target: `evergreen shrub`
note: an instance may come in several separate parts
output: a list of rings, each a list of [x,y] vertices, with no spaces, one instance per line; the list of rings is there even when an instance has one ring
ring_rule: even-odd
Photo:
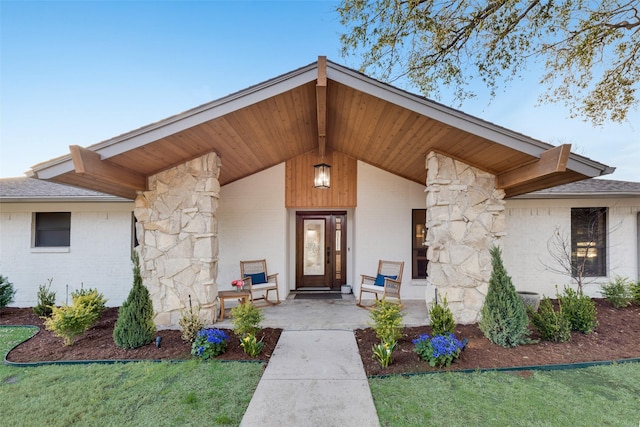
[[[37,295],[37,305],[33,309],[35,314],[41,317],[49,317],[52,313],[52,306],[55,306],[56,292],[50,290],[53,279],[50,278],[47,285],[41,284],[39,288]]]
[[[593,332],[598,325],[595,303],[588,296],[581,292],[573,290],[574,289],[565,286],[563,294],[558,294],[557,297],[563,312],[567,317],[571,326],[571,330],[588,334]]]
[[[194,312],[191,301],[191,297],[189,294],[189,311],[183,310],[181,313],[181,317],[179,320],[179,324],[182,332],[181,337],[184,342],[190,343],[194,342],[199,331],[204,328],[204,323],[199,314],[199,306]]]
[[[633,298],[631,287],[632,283],[628,278],[615,275],[617,276],[606,284],[601,285],[601,292],[605,299],[611,303],[616,308],[620,308],[625,307],[630,304]]]
[[[443,335],[446,333],[454,333],[456,325],[451,311],[448,306],[447,301],[445,296],[441,305],[436,301],[429,312],[430,320],[430,327],[431,325],[433,335]]]
[[[492,261],[492,269],[487,296],[481,311],[481,319],[478,325],[481,330],[488,339],[495,344],[505,347],[512,347],[530,342],[527,337],[530,332],[528,328],[529,321],[525,307],[504,267],[501,256],[501,250],[494,245],[490,250]]]
[[[9,282],[8,278],[0,275],[0,309],[5,307],[11,303],[16,292],[11,282]]]
[[[113,335],[115,345],[120,348],[129,349],[137,348],[152,342],[154,338],[156,329],[153,319],[154,315],[152,302],[147,288],[143,285],[140,270],[139,255],[134,251],[132,255],[133,269],[133,286],[126,301],[121,306],[118,313],[118,318],[114,327]]]
[[[636,281],[638,282],[632,282],[630,285],[630,289],[633,300],[635,304],[640,305],[640,280]]]
[[[250,301],[246,301],[245,303],[237,305],[231,309],[233,328],[234,332],[238,337],[241,340],[248,335],[256,335],[261,329],[260,324],[263,319],[263,315],[260,309],[254,305]]]
[[[528,313],[531,318],[532,323],[541,336],[542,340],[554,342],[566,342],[570,340],[571,336],[571,330],[570,323],[567,317],[563,312],[561,305],[558,311],[555,311],[552,301],[548,297],[544,297],[541,301],[538,311],[534,311],[532,308],[528,308]]]
[[[403,328],[402,321],[403,315],[401,312],[402,308],[400,304],[388,301],[386,298],[382,298],[381,300],[377,301],[370,313],[370,316],[373,321],[372,328],[382,343],[391,343],[395,342],[402,337],[404,326]]]
[[[75,339],[81,335],[95,323],[100,318],[101,314],[105,307],[106,299],[94,289],[89,292],[81,295],[74,295],[72,299],[72,304],[59,307],[51,306],[51,316],[45,319],[44,324],[46,329],[51,331],[56,335],[64,339],[64,344],[67,346],[73,345]]]

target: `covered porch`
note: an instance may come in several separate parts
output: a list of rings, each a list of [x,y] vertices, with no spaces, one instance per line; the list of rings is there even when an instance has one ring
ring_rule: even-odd
[[[324,272],[322,286],[334,289],[349,283],[357,293],[360,274],[372,274],[379,259],[402,261],[411,266],[411,209],[426,209],[425,238],[427,273],[414,278],[407,267],[401,292],[402,300],[429,299],[436,288],[447,297],[458,323],[474,323],[483,301],[490,272],[488,249],[505,235],[504,198],[613,172],[612,168],[570,152],[569,145],[555,147],[391,86],[319,57],[317,62],[220,99],[87,148],[72,146],[68,155],[32,167],[34,177],[87,188],[135,200],[136,236],[141,256],[144,283],[151,292],[158,327],[175,327],[190,297],[206,314],[221,290],[231,289],[230,282],[239,278],[239,261],[267,258],[270,273],[279,273],[279,290],[282,298],[304,286],[318,286],[301,272],[300,239],[297,218],[310,213],[320,216],[319,222],[341,218],[341,244],[320,251],[332,267]],[[331,165],[330,188],[314,188],[314,165]],[[336,234],[326,235],[326,242],[337,242]]]

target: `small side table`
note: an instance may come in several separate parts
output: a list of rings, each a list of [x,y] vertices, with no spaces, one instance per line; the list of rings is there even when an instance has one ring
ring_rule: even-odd
[[[227,291],[219,291],[218,296],[220,300],[220,320],[224,320],[225,302],[224,304],[225,299],[238,299],[240,303],[245,303],[250,296],[250,292],[247,290],[236,291],[234,290],[229,290]]]

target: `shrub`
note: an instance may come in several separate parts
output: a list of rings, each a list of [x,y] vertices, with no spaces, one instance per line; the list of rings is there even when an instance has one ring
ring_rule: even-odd
[[[8,278],[0,275],[0,309],[5,307],[11,303],[16,292],[14,288],[12,283],[8,281]]]
[[[140,266],[138,254],[134,251],[132,256],[134,281],[133,286],[126,300],[119,309],[118,318],[114,327],[113,335],[115,345],[121,348],[130,349],[137,348],[152,342],[155,334],[155,329],[153,307],[147,288],[143,285],[140,270]]]
[[[431,367],[437,367],[450,366],[453,361],[459,357],[461,352],[464,348],[465,344],[457,339],[453,333],[447,333],[433,336],[433,338],[426,334],[419,335],[419,338],[413,340],[414,346],[414,350],[422,360],[428,362]]]
[[[601,292],[605,299],[611,303],[616,308],[620,308],[625,307],[630,304],[633,298],[631,287],[632,283],[628,278],[624,277],[624,278],[616,275],[614,279],[605,284],[601,285]]]
[[[252,304],[249,300],[244,303],[238,305],[231,310],[233,327],[234,332],[241,340],[248,335],[255,335],[261,330],[260,323],[263,319],[263,315],[260,309]]]
[[[381,300],[377,301],[371,311],[370,316],[374,323],[371,326],[375,333],[382,343],[391,343],[401,338],[403,331],[401,305],[388,301],[384,297]]]
[[[528,313],[531,318],[532,323],[539,333],[543,340],[555,342],[565,342],[569,341],[571,337],[570,333],[571,329],[569,320],[560,307],[558,311],[554,310],[553,304],[549,298],[545,297],[541,301],[539,308],[537,312],[530,308],[528,309]]]
[[[569,321],[571,326],[571,330],[581,332],[587,334],[593,332],[597,326],[597,314],[595,304],[589,297],[566,286],[562,295],[558,294],[557,296],[563,312]]]
[[[107,301],[101,293],[98,293],[97,289],[89,289],[80,293],[72,293],[72,304],[76,306],[84,306],[88,308],[95,313],[96,319],[100,317],[101,313],[106,309],[106,301]]]
[[[81,335],[94,324],[99,317],[99,313],[93,307],[80,304],[71,305],[64,305],[60,307],[52,307],[52,313],[50,317],[45,319],[44,324],[46,329],[51,331],[56,335],[64,339],[64,344],[67,346],[73,345],[76,338]]]
[[[204,323],[200,317],[199,312],[199,307],[194,311],[192,307],[190,294],[189,296],[189,311],[181,311],[181,318],[179,319],[179,323],[182,332],[181,337],[183,341],[190,343],[194,342],[199,331],[204,328]]]
[[[217,329],[201,329],[196,335],[192,345],[191,354],[196,357],[199,357],[205,360],[215,357],[225,352],[228,344],[228,336],[224,331]]]
[[[632,282],[630,285],[630,289],[633,300],[636,304],[640,305],[640,280],[634,283]]]
[[[37,295],[38,304],[33,308],[35,314],[41,317],[49,317],[52,313],[52,306],[55,306],[56,295],[55,291],[50,290],[53,279],[50,278],[47,285],[41,284],[39,288]]]
[[[492,269],[487,296],[481,311],[481,319],[478,324],[479,328],[490,341],[504,347],[512,347],[529,342],[527,337],[530,332],[528,328],[529,321],[525,307],[503,265],[501,257],[501,250],[494,245],[490,250],[492,261]]]
[[[454,333],[456,325],[451,311],[448,306],[447,301],[445,297],[441,306],[436,300],[429,313],[430,319],[430,326],[431,326],[433,335],[441,335],[448,332],[450,333]]]
[[[60,307],[51,306],[51,316],[45,319],[44,325],[46,329],[52,331],[56,335],[64,339],[64,344],[68,346],[72,345],[77,337],[81,335],[95,323],[99,318],[105,306],[106,301],[102,295],[97,290],[93,289],[86,293],[74,295],[72,299],[72,305],[64,305]]]
[[[258,341],[256,335],[252,334],[247,334],[241,341],[241,346],[246,354],[247,354],[251,357],[256,357],[262,351],[264,344],[262,340]]]

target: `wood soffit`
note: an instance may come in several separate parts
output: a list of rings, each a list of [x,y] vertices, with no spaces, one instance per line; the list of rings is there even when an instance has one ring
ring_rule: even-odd
[[[585,174],[568,169],[569,144],[541,151],[538,157],[469,132],[334,80],[327,76],[327,59],[320,56],[317,67],[317,80],[308,82],[211,119],[104,158],[93,148],[70,147],[73,169],[53,176],[52,180],[133,199],[137,190],[144,190],[149,176],[210,152],[216,152],[221,158],[220,184],[225,185],[299,156],[315,152],[321,157],[329,152],[338,152],[423,185],[426,181],[425,158],[429,152],[436,151],[496,175],[498,187],[505,189],[508,197],[586,178]]]

